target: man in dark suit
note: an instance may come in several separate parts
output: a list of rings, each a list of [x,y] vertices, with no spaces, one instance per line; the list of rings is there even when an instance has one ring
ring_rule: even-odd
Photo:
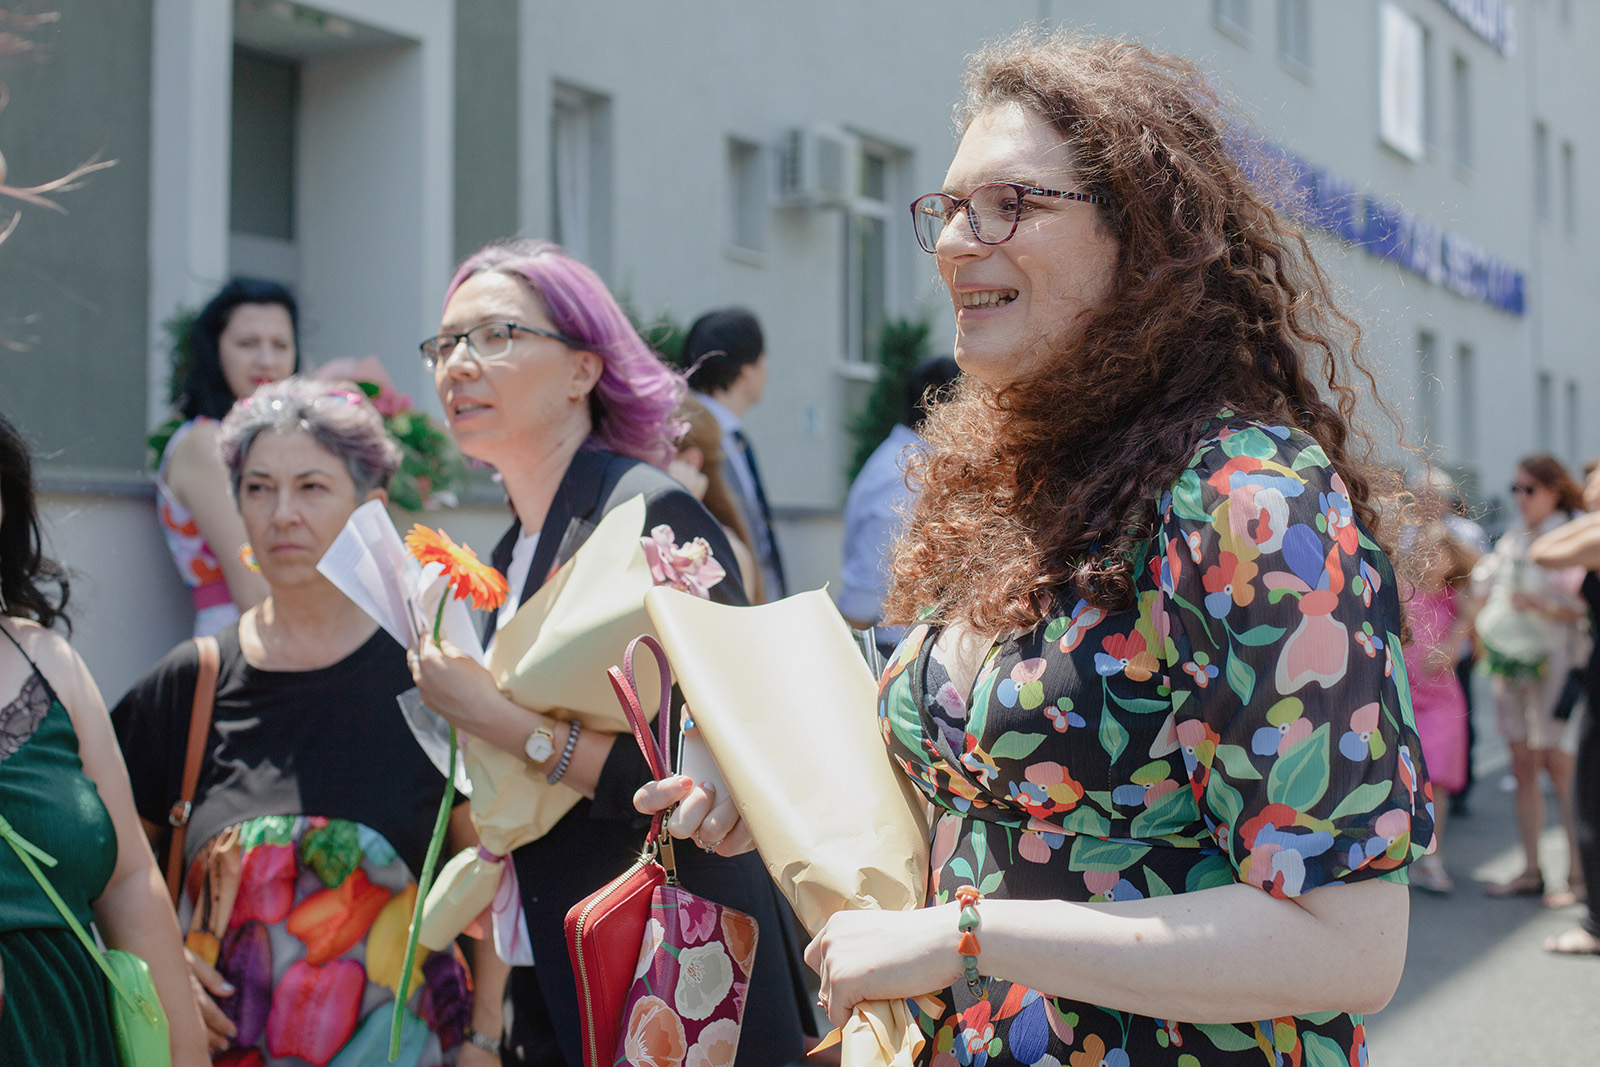
[[[743,417],[761,399],[768,376],[764,339],[758,319],[747,310],[735,308],[706,312],[691,325],[684,344],[683,361],[688,370],[688,382],[718,422],[723,434],[726,480],[737,496],[762,569],[767,600],[776,600],[786,595],[785,578],[768,499],[753,450],[743,430]]]

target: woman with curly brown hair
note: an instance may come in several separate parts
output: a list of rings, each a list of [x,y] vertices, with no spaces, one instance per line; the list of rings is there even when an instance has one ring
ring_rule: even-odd
[[[924,423],[931,451],[910,470],[922,492],[896,559],[887,617],[911,625],[881,681],[879,713],[889,753],[935,810],[926,906],[914,911],[837,913],[808,949],[830,1019],[841,1023],[858,1001],[908,998],[926,1041],[918,1062],[938,1064],[1181,1063],[1360,1062],[1365,1053],[1361,1013],[1383,1007],[1401,976],[1408,918],[1405,868],[1432,840],[1429,800],[1398,647],[1403,622],[1392,569],[1377,540],[1370,444],[1350,423],[1358,395],[1348,383],[1359,331],[1336,307],[1302,237],[1249,179],[1204,76],[1188,63],[1123,41],[1019,36],[985,50],[969,66],[965,130],[942,190],[912,204],[921,246],[935,255],[956,312],[959,390]]]

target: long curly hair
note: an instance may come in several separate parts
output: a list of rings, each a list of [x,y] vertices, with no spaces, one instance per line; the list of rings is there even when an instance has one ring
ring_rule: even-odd
[[[1379,528],[1372,440],[1354,423],[1357,404],[1367,390],[1381,411],[1373,376],[1359,358],[1360,328],[1335,305],[1331,286],[1298,229],[1279,215],[1258,161],[1249,159],[1206,77],[1189,62],[1126,41],[1024,31],[978,52],[968,63],[963,125],[990,108],[1018,103],[1059,130],[1084,190],[1109,197],[1096,218],[1119,244],[1115,274],[1108,299],[1080,316],[1078,333],[1060,340],[1029,376],[996,391],[964,375],[952,399],[934,410],[922,429],[932,448],[908,473],[920,491],[907,538],[897,546],[885,617],[901,623],[925,615],[939,624],[960,620],[982,633],[1019,632],[1037,626],[1062,594],[1114,611],[1132,606],[1142,547],[1155,532],[1157,499],[1175,482],[1221,409],[1296,427],[1315,437],[1347,485],[1357,516],[1374,532]]]

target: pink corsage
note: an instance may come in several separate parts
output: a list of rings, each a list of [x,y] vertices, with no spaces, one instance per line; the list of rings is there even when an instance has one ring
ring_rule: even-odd
[[[703,537],[697,537],[682,547],[675,544],[673,531],[669,525],[663,524],[654,528],[648,537],[640,538],[653,579],[659,585],[668,585],[708,600],[710,589],[725,577],[725,570],[715,559],[710,547]]]

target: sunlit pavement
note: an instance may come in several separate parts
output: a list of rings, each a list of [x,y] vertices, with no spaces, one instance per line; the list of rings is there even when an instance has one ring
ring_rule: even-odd
[[[1439,897],[1413,888],[1408,960],[1398,993],[1387,1009],[1367,1019],[1370,1042],[1369,1067],[1445,1067],[1512,1064],[1584,1067],[1600,1064],[1600,956],[1564,957],[1544,952],[1543,939],[1574,925],[1581,909],[1544,910],[1538,898],[1488,898],[1479,882],[1508,880],[1522,867],[1510,794],[1498,788],[1505,766],[1503,747],[1494,735],[1493,718],[1479,715],[1479,779],[1470,797],[1470,815],[1449,821],[1444,851],[1446,864],[1457,885],[1453,894]],[[1566,875],[1565,850],[1552,799],[1547,793],[1549,823],[1540,846],[1546,880],[1560,888]]]

